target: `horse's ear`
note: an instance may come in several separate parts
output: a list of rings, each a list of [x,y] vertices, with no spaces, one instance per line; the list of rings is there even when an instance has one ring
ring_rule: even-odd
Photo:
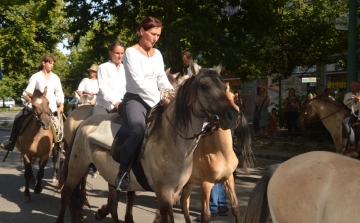
[[[230,87],[229,82],[224,83],[226,84],[226,91],[230,91]]]
[[[191,60],[189,65],[191,70],[194,76],[195,75],[196,76],[199,72],[199,67],[195,65],[195,63]]]
[[[47,91],[47,87],[45,87],[43,93],[42,93],[44,97],[46,97]]]
[[[165,72],[167,76],[171,74],[170,73],[171,67],[170,67],[166,69]]]
[[[220,74],[222,70],[222,60],[216,68],[215,70],[220,76]]]
[[[309,97],[311,99],[313,99],[313,96],[310,92]]]
[[[78,95],[77,91],[74,91],[75,98],[79,100],[80,98],[79,93]]]

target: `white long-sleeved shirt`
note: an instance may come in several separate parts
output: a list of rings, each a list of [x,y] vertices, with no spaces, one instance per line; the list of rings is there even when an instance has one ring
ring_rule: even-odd
[[[191,69],[190,66],[187,68],[187,72],[189,73],[187,73],[190,78],[193,74]],[[201,69],[201,66],[200,66],[196,63],[193,64],[199,68],[197,69]]]
[[[42,93],[47,86],[47,90],[46,97],[49,101],[49,106],[52,112],[54,112],[57,110],[58,104],[63,103],[64,103],[64,95],[61,84],[60,79],[57,75],[51,72],[50,75],[49,79],[47,80],[43,72],[39,71],[31,76],[27,87],[25,91],[32,94],[36,90],[34,89],[39,89]]]
[[[168,80],[168,79],[164,70],[164,65],[163,58],[159,50],[155,49],[154,55],[150,58],[142,54],[134,48],[130,47],[131,48],[126,49],[123,61],[126,77],[126,91],[130,93],[137,94],[151,107],[155,106],[159,102],[161,98],[160,91],[166,89],[174,89]]]
[[[126,83],[124,67],[121,63],[119,70],[116,69],[116,65],[111,61],[101,64],[98,69],[97,75],[99,90],[96,100],[96,105],[101,106],[105,108],[109,111],[113,109],[115,104],[122,101],[125,93],[126,93],[125,85]]]
[[[354,95],[352,92],[348,92],[350,93],[345,94],[343,101],[343,102],[348,108],[352,110],[352,112],[355,112],[359,110],[360,108],[360,102],[353,102],[353,96],[359,96],[360,94],[360,92],[358,92]]]
[[[93,80],[88,78],[83,78],[78,87],[78,90],[76,91],[79,91],[91,94],[97,94],[99,91],[98,81],[97,79]]]

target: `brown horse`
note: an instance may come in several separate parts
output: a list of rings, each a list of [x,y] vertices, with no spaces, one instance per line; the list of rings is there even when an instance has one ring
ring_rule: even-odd
[[[337,152],[356,158],[359,156],[360,146],[360,132],[359,125],[356,126],[357,131],[355,131],[356,135],[356,151],[351,150],[346,148],[346,144],[347,140],[346,136],[343,132],[342,122],[344,118],[350,116],[350,111],[343,103],[327,97],[319,95],[315,96],[310,94],[309,98],[303,102],[302,109],[297,121],[299,127],[303,127],[308,124],[316,122],[321,121],[330,133],[333,139]]]
[[[299,155],[281,164],[276,169],[272,169],[261,178],[256,185],[250,197],[244,218],[244,223],[266,223],[270,213],[273,223],[336,223],[342,222],[347,223],[356,223],[360,222],[360,215],[357,213],[360,208],[360,193],[358,189],[360,184],[360,161],[331,152],[316,151]]]
[[[174,222],[172,206],[181,189],[185,185],[191,174],[194,149],[198,140],[197,136],[201,131],[204,117],[214,122],[218,121],[221,128],[226,129],[235,127],[237,120],[238,112],[227,99],[225,91],[226,87],[224,83],[220,81],[218,72],[203,69],[197,76],[193,76],[180,87],[176,97],[161,115],[144,146],[145,150],[141,159],[137,166],[141,164],[148,187],[139,183],[133,169],[130,172],[130,183],[132,191],[152,190],[157,195],[159,211],[154,222]],[[79,196],[79,193],[73,193],[74,189],[81,185],[80,180],[86,181],[86,176],[91,163],[95,164],[103,178],[109,183],[110,194],[117,194],[114,184],[119,164],[114,161],[109,150],[95,144],[88,138],[91,133],[95,131],[104,118],[110,118],[111,115],[96,115],[87,119],[80,125],[75,137],[75,143],[70,147],[68,164],[63,167],[67,173],[65,183],[61,193],[61,204],[57,222],[63,222],[66,207],[71,196]],[[102,214],[112,213],[113,222],[119,222],[117,214],[117,200],[113,203],[109,203],[101,209]],[[78,203],[80,211],[71,215],[75,218],[81,212],[82,205]],[[126,222],[133,222],[132,216],[125,216]],[[79,209],[70,208],[74,211]],[[74,201],[79,201],[75,197]]]
[[[51,123],[50,116],[53,116],[49,107],[49,102],[46,96],[46,87],[44,93],[42,93],[38,90],[36,90],[31,97],[31,101],[33,109],[33,114],[23,132],[20,136],[18,136],[15,144],[18,149],[21,153],[23,158],[25,169],[25,181],[24,202],[31,202],[31,196],[29,190],[29,180],[33,177],[33,173],[31,163],[33,158],[39,158],[39,170],[36,177],[37,181],[34,191],[35,194],[39,194],[42,190],[42,179],[44,175],[44,169],[47,163],[53,147],[53,134],[50,128]],[[55,171],[55,165],[54,168]]]

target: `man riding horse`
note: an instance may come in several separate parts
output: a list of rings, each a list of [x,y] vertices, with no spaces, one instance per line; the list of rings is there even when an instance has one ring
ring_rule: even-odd
[[[32,75],[30,79],[27,87],[23,93],[23,95],[28,103],[30,103],[32,95],[36,89],[40,90],[43,93],[47,87],[46,97],[49,101],[49,106],[52,112],[60,117],[63,112],[64,108],[64,95],[61,84],[60,79],[57,75],[51,72],[54,66],[56,60],[52,54],[47,54],[42,57],[40,65],[38,68],[38,72]],[[13,151],[21,127],[24,127],[23,123],[26,118],[32,113],[32,107],[27,106],[22,109],[22,111],[15,117],[10,137],[7,144],[1,144],[1,148],[8,151]]]
[[[358,119],[360,105],[359,100],[360,102],[360,95],[359,88],[360,90],[360,85],[359,81],[355,80],[353,81],[352,81],[350,86],[351,90],[351,92],[347,93],[345,96],[343,101],[346,106],[351,110],[351,114],[343,120],[342,124],[346,134],[348,138],[349,144],[350,149],[355,149],[356,146],[355,141],[355,136],[354,131],[352,128],[352,124],[356,122]]]

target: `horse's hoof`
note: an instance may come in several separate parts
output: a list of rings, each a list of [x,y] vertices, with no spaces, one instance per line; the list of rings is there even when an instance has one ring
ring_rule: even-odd
[[[23,200],[24,203],[31,203],[32,201],[31,196],[29,195],[24,195]]]
[[[36,186],[34,192],[36,194],[40,194],[42,191],[42,186],[40,185],[41,186]]]
[[[99,210],[95,213],[95,219],[98,221],[102,221],[106,216],[101,209],[97,209]]]

